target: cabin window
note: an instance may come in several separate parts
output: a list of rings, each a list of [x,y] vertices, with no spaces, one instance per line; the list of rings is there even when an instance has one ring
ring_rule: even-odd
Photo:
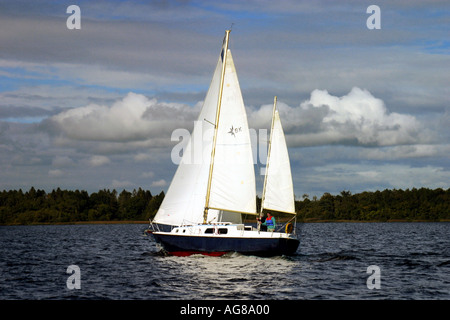
[[[216,234],[214,233],[223,234],[227,234],[228,230],[227,228],[219,228],[216,232],[215,228],[207,228],[204,233],[207,234]]]

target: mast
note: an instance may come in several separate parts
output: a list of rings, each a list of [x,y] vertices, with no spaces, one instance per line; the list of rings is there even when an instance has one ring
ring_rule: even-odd
[[[267,162],[266,166],[264,183],[262,196],[261,200],[260,217],[262,217],[263,209],[263,204],[264,202],[266,189],[268,172],[269,163],[270,161],[271,147],[273,132],[274,123],[276,107],[277,100],[277,96],[274,97],[274,102],[272,118],[270,135],[268,149]]]
[[[213,142],[211,154],[211,159],[208,180],[207,190],[205,204],[204,212],[203,223],[206,223],[208,214],[210,196],[211,182],[214,163],[215,149],[216,145],[218,128],[222,98],[223,87],[225,72],[227,56],[229,38],[229,34],[231,30],[226,30],[223,49],[223,60],[219,91],[216,113],[214,132]]]

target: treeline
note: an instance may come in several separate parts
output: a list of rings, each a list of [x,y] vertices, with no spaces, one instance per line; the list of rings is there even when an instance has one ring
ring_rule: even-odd
[[[29,191],[15,190],[4,191],[0,192],[0,225],[21,224],[66,223],[89,221],[147,221],[154,217],[164,197],[164,192],[154,196],[150,191],[145,191],[140,188],[131,192],[124,190],[119,193],[115,190],[102,190],[89,194],[85,191],[73,191],[57,189],[49,193],[32,187]],[[450,190],[420,188],[422,189],[390,190],[352,194],[348,191],[343,191],[338,195],[333,195],[326,193],[320,198],[315,197],[311,198],[306,194],[302,195],[302,200],[296,200],[297,221],[336,221],[340,220],[365,221],[450,221]],[[258,198],[258,208],[261,203]]]
[[[388,190],[372,192],[364,192],[352,195],[350,191],[343,191],[338,195],[332,195],[326,192],[320,199],[314,198],[311,200],[307,194],[303,195],[303,201],[296,201],[296,209],[298,221],[339,220],[368,221],[450,221],[450,189],[444,190],[439,188],[434,190],[423,188],[417,189],[416,188],[404,190]]]
[[[147,221],[155,215],[164,197],[164,191],[154,197],[150,191],[145,191],[140,188],[131,192],[124,190],[119,194],[114,190],[103,190],[90,194],[85,191],[73,191],[57,189],[49,193],[32,187],[29,191],[16,190],[4,191],[0,192],[0,224],[31,224],[54,223],[64,223],[90,221]]]

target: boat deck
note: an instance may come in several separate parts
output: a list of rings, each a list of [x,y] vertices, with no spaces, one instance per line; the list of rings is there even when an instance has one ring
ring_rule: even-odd
[[[235,237],[244,238],[293,238],[292,234],[288,234],[283,232],[279,232],[259,231],[254,227],[241,224],[232,224],[225,223],[221,224],[204,224],[184,226],[177,227],[173,228],[170,232],[165,232],[163,233],[174,235],[179,235],[200,236],[204,237],[206,236],[215,237],[219,236],[220,237],[231,238]]]

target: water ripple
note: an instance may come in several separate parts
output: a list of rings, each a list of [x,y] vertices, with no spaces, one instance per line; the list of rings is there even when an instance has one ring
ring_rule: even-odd
[[[116,299],[164,299],[168,300],[183,299],[280,299],[450,299],[450,254],[449,247],[450,223],[332,223],[314,224],[303,224],[298,230],[301,237],[301,245],[296,255],[265,258],[231,253],[218,257],[195,255],[188,257],[172,257],[159,250],[151,238],[142,236],[145,225],[97,225],[0,227],[0,237],[2,245],[0,249],[0,299]],[[65,284],[69,276],[66,272],[67,267],[74,264],[81,268],[81,290],[69,290]],[[369,290],[367,286],[368,274],[366,268],[371,265],[378,265],[381,271],[381,289]]]

